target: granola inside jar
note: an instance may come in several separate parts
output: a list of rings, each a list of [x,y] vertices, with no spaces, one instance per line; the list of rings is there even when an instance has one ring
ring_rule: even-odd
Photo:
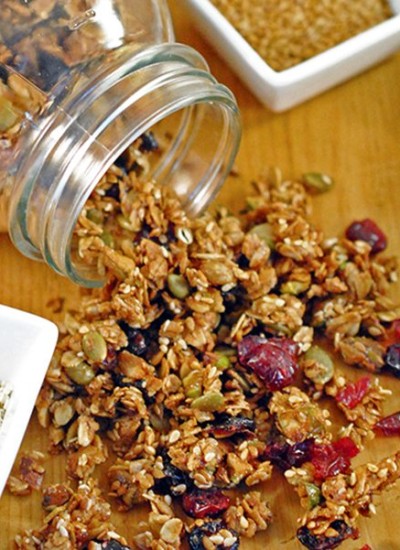
[[[12,240],[22,253],[32,258],[43,259],[57,271],[82,284],[96,284],[96,276],[80,272],[70,252],[74,227],[87,198],[108,169],[134,141],[152,128],[162,146],[149,175],[173,188],[189,213],[197,213],[211,200],[223,182],[236,154],[240,135],[240,125],[236,101],[230,91],[215,80],[202,57],[191,48],[175,43],[171,19],[165,0],[33,0],[26,4],[15,0],[1,0],[0,43],[0,204],[1,224],[4,228],[6,217]]]

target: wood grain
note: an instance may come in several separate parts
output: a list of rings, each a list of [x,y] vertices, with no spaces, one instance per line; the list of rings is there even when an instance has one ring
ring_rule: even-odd
[[[379,223],[390,238],[389,254],[397,254],[400,249],[400,53],[361,75],[286,113],[274,114],[260,104],[228,68],[218,55],[197,32],[183,12],[181,0],[171,1],[178,40],[194,46],[206,57],[215,76],[230,87],[237,97],[242,115],[244,133],[236,165],[239,175],[230,178],[217,200],[236,210],[240,208],[243,195],[251,189],[250,182],[270,166],[279,166],[288,178],[311,170],[327,172],[334,177],[336,184],[332,193],[315,198],[314,221],[331,236],[341,233],[350,221],[368,216]],[[0,240],[0,302],[57,320],[47,303],[57,296],[65,296],[67,308],[79,300],[79,289],[44,265],[24,258],[14,249],[7,236],[1,235]],[[277,475],[264,489],[275,513],[275,522],[268,532],[242,545],[243,550],[270,549],[301,550],[294,536],[299,508],[291,491]],[[400,524],[399,487],[378,500],[377,517],[360,521],[360,541],[343,543],[342,550],[357,550],[367,543],[375,550],[400,550],[398,528]],[[22,498],[12,497],[6,492],[0,500],[0,549],[12,548],[12,539],[21,529],[38,525],[41,517],[40,495]],[[21,449],[47,449],[46,433],[41,430],[33,415]],[[358,460],[362,461],[384,456],[398,449],[398,439],[373,442]],[[64,457],[47,459],[46,484],[64,479]],[[128,538],[139,518],[146,514],[143,510],[116,517],[116,522]],[[400,408],[400,382],[387,379],[386,383],[393,388],[394,397],[390,405],[392,411]]]

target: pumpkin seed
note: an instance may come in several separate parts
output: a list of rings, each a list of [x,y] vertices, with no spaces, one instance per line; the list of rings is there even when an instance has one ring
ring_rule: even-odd
[[[198,409],[202,411],[211,412],[216,411],[220,409],[224,406],[225,400],[224,396],[220,392],[216,391],[211,391],[206,393],[200,397],[196,398],[192,403],[192,408]]]
[[[21,115],[16,111],[13,105],[9,100],[4,97],[0,95],[0,131],[5,131],[11,128],[15,124],[16,124]]]
[[[201,384],[202,376],[201,371],[196,369],[190,372],[182,381],[183,385],[185,389],[185,393],[188,398],[196,399],[202,395],[202,382]]]
[[[333,187],[334,181],[329,175],[322,173],[314,172],[311,172],[303,174],[303,179],[304,183],[309,190],[314,191],[318,193],[323,193],[328,191]]]
[[[284,293],[288,294],[297,295],[307,290],[309,286],[310,285],[306,282],[296,281],[287,281],[281,285],[281,292]]]
[[[190,293],[190,289],[189,285],[187,281],[183,275],[173,273],[168,275],[167,282],[168,287],[172,295],[179,299],[185,299]]]
[[[251,229],[249,233],[257,235],[260,240],[266,244],[269,248],[274,249],[275,243],[274,237],[270,223],[263,223],[255,226]]]
[[[115,244],[114,238],[110,232],[106,230],[104,230],[101,236],[101,238],[106,246],[111,247],[109,248],[114,248]]]
[[[70,379],[74,382],[79,385],[83,385],[84,386],[90,383],[95,377],[95,373],[92,367],[88,363],[84,362],[80,362],[78,365],[70,366],[65,368],[66,371]]]
[[[307,482],[304,484],[308,497],[308,506],[310,510],[319,504],[321,500],[321,491],[319,487],[311,483]]]
[[[83,335],[82,342],[82,348],[87,358],[95,362],[101,362],[105,360],[108,352],[107,348],[107,344],[105,340],[99,332],[91,331]]]
[[[218,369],[223,371],[227,369],[231,366],[231,362],[228,356],[224,355],[220,355],[217,360],[217,361],[215,365]]]
[[[102,211],[96,208],[92,208],[87,211],[86,216],[89,220],[98,225],[102,224],[104,220],[104,216]]]
[[[265,205],[265,201],[263,197],[253,196],[255,197],[247,197],[246,200],[246,204],[249,210],[255,210]]]
[[[334,365],[331,358],[326,351],[316,345],[312,345],[303,356],[306,361],[304,369],[305,375],[312,381],[317,384],[325,384],[332,379],[334,372]]]

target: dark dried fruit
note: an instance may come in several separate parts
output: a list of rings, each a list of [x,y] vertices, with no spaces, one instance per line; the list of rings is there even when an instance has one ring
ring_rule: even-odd
[[[336,548],[345,540],[349,538],[357,538],[358,534],[353,528],[348,525],[342,520],[336,520],[331,523],[329,527],[337,532],[337,536],[327,537],[323,535],[315,535],[305,526],[299,528],[297,532],[297,537],[300,542],[310,550],[330,550]]]
[[[383,418],[375,424],[374,429],[378,434],[386,436],[391,436],[400,435],[400,411],[393,414]]]
[[[112,198],[118,202],[120,202],[120,191],[118,183],[113,183],[105,192],[105,196],[109,198]]]
[[[369,219],[362,220],[353,222],[346,230],[346,238],[352,241],[360,240],[368,243],[371,247],[371,252],[376,253],[382,251],[387,248],[387,239],[385,235],[375,222]]]
[[[339,391],[335,398],[338,402],[344,405],[350,409],[355,408],[363,399],[368,392],[371,385],[371,381],[368,376],[364,376],[355,382],[347,384],[343,389]]]
[[[395,376],[400,378],[400,344],[394,344],[388,347],[384,358],[385,362],[385,367],[384,365],[385,370],[389,372]]]
[[[187,474],[173,465],[167,452],[164,449],[161,453],[163,460],[163,469],[165,477],[157,479],[153,488],[155,493],[164,495],[169,494],[176,496],[182,495],[192,484]]]
[[[220,419],[217,423],[209,428],[209,431],[215,438],[219,439],[231,437],[238,434],[244,435],[248,437],[253,437],[255,429],[255,422],[249,418],[241,417],[237,417],[225,416]]]
[[[159,146],[158,142],[155,137],[153,133],[150,131],[141,136],[141,143],[138,149],[142,152],[150,152],[158,150]]]
[[[126,335],[128,339],[128,345],[126,348],[128,351],[138,356],[142,356],[146,354],[150,343],[146,335],[146,331],[141,329],[132,327],[127,323],[124,320],[119,321],[119,325]]]
[[[351,438],[347,437],[344,437],[331,444],[322,444],[314,443],[311,450],[311,462],[314,467],[314,476],[316,480],[322,480],[340,473],[348,473],[351,462],[351,458],[355,457],[360,451]]]
[[[245,337],[238,345],[238,356],[240,364],[252,370],[265,384],[268,390],[273,391],[279,390],[293,382],[298,369],[298,365],[296,360],[298,347],[296,343],[290,339],[286,338],[277,338],[273,337],[269,339],[259,336],[250,335]]]
[[[205,550],[205,547],[203,543],[203,540],[205,536],[209,537],[218,533],[221,529],[227,530],[226,525],[220,520],[204,523],[203,525],[194,527],[188,535],[188,541],[190,550]],[[235,532],[231,531],[231,536],[236,537],[236,541],[231,545],[229,547],[230,550],[237,550],[239,547],[239,538]],[[223,544],[219,544],[216,548],[216,550],[226,550],[227,547]]]
[[[263,454],[263,458],[270,460],[270,462],[278,467],[283,471],[284,471],[292,467],[300,467],[303,463],[311,460],[311,453],[314,443],[314,439],[310,438],[290,446],[287,442],[275,442],[268,445],[267,446]]]
[[[91,541],[87,546],[86,545],[84,550],[133,550],[129,546],[123,545],[113,538],[112,540],[104,541]]]
[[[230,499],[218,489],[214,488],[207,490],[195,489],[190,492],[185,493],[182,499],[182,506],[185,512],[190,516],[196,518],[204,518],[208,517],[212,518],[217,517],[223,513],[230,505]]]

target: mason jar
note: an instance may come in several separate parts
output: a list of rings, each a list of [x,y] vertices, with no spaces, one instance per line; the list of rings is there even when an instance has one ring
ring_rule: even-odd
[[[72,235],[79,215],[89,195],[111,165],[129,145],[150,129],[170,138],[149,175],[173,189],[189,214],[196,214],[210,202],[221,186],[235,158],[240,138],[240,125],[237,104],[231,92],[211,75],[203,57],[192,48],[175,42],[171,17],[165,0],[0,0],[0,207],[2,229],[7,227],[14,245],[26,256],[45,261],[58,272],[83,285],[99,285],[95,274],[88,275],[74,259]]]

